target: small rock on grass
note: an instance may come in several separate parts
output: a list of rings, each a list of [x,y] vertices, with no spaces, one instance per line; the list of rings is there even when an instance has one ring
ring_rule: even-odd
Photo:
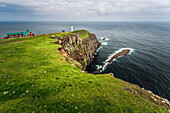
[[[5,95],[9,92],[7,91],[3,93],[5,94],[3,95]]]
[[[26,90],[26,93],[30,92],[28,91],[30,90]]]
[[[8,76],[8,78],[11,78],[11,76]]]
[[[77,110],[78,109],[75,105],[75,109]]]

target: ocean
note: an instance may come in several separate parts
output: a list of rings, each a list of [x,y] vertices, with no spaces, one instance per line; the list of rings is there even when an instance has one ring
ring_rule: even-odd
[[[1,39],[5,36],[7,32],[13,32],[24,31],[28,29],[35,33],[36,35],[49,33],[60,32],[63,30],[70,31],[70,26],[73,25],[75,30],[84,29],[96,34],[97,38],[102,42],[102,46],[98,50],[97,54],[95,55],[92,63],[87,68],[87,72],[93,72],[99,68],[103,65],[105,65],[101,73],[113,73],[115,77],[119,78],[130,83],[139,85],[143,89],[150,90],[154,93],[170,100],[170,22],[0,22],[0,37]],[[106,60],[114,54],[118,52],[124,48],[128,48],[131,50],[130,54],[120,57],[116,59],[111,63],[106,64]],[[102,38],[107,38],[103,43]]]

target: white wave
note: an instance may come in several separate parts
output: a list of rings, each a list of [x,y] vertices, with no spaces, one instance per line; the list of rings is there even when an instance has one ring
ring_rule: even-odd
[[[96,65],[97,69],[97,70],[103,67],[101,66],[103,65]]]
[[[108,57],[108,59],[104,62],[108,62],[113,56],[122,51],[126,49],[130,50],[130,51],[127,55],[133,54],[131,53],[134,52],[134,49],[130,48],[120,48],[120,49],[116,51]],[[122,57],[124,56],[119,56],[117,59],[121,57]],[[116,60],[115,58],[113,61]]]
[[[105,63],[103,66],[101,71],[100,72],[104,71],[109,63]]]
[[[102,39],[106,37],[98,37],[99,40],[104,40]]]
[[[98,38],[101,42],[101,45],[97,50],[95,54],[96,56],[98,52],[99,52],[103,45],[109,45],[107,44],[109,43],[102,40],[106,37],[100,37]],[[104,39],[107,40],[109,40],[109,38]]]
[[[106,38],[105,41],[111,40],[110,39],[110,38]]]
[[[94,54],[97,54],[100,50],[102,47],[101,45],[97,50],[98,51]]]
[[[97,54],[100,50],[101,49],[97,49],[97,52],[94,54],[98,55]]]
[[[100,44],[104,45],[108,45],[108,43],[107,42],[103,42]]]
[[[107,65],[109,64],[107,63],[103,64],[105,65],[96,65],[98,71],[100,68],[100,72],[104,71],[105,70]]]
[[[97,65],[97,70],[101,69],[100,72],[104,71],[106,69],[107,65],[112,63],[114,61],[118,61],[117,59],[121,57],[122,57],[124,56],[119,56],[119,57],[115,59],[114,58],[112,62],[109,62],[109,59],[110,61],[112,57],[118,53],[124,50],[124,49],[128,49],[131,51],[127,54],[129,55],[133,53],[132,52],[136,51],[135,50],[131,48],[122,48],[116,51],[112,54],[105,60],[104,65]]]

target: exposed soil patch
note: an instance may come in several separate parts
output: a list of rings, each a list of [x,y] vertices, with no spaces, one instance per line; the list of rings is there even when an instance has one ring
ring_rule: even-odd
[[[61,55],[65,57],[65,58],[70,57],[64,50],[63,48],[58,48],[58,50],[59,50]]]

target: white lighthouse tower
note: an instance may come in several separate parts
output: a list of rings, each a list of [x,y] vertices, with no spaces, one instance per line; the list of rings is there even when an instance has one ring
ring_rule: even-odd
[[[71,32],[73,32],[73,28],[74,28],[72,24],[71,26]]]

